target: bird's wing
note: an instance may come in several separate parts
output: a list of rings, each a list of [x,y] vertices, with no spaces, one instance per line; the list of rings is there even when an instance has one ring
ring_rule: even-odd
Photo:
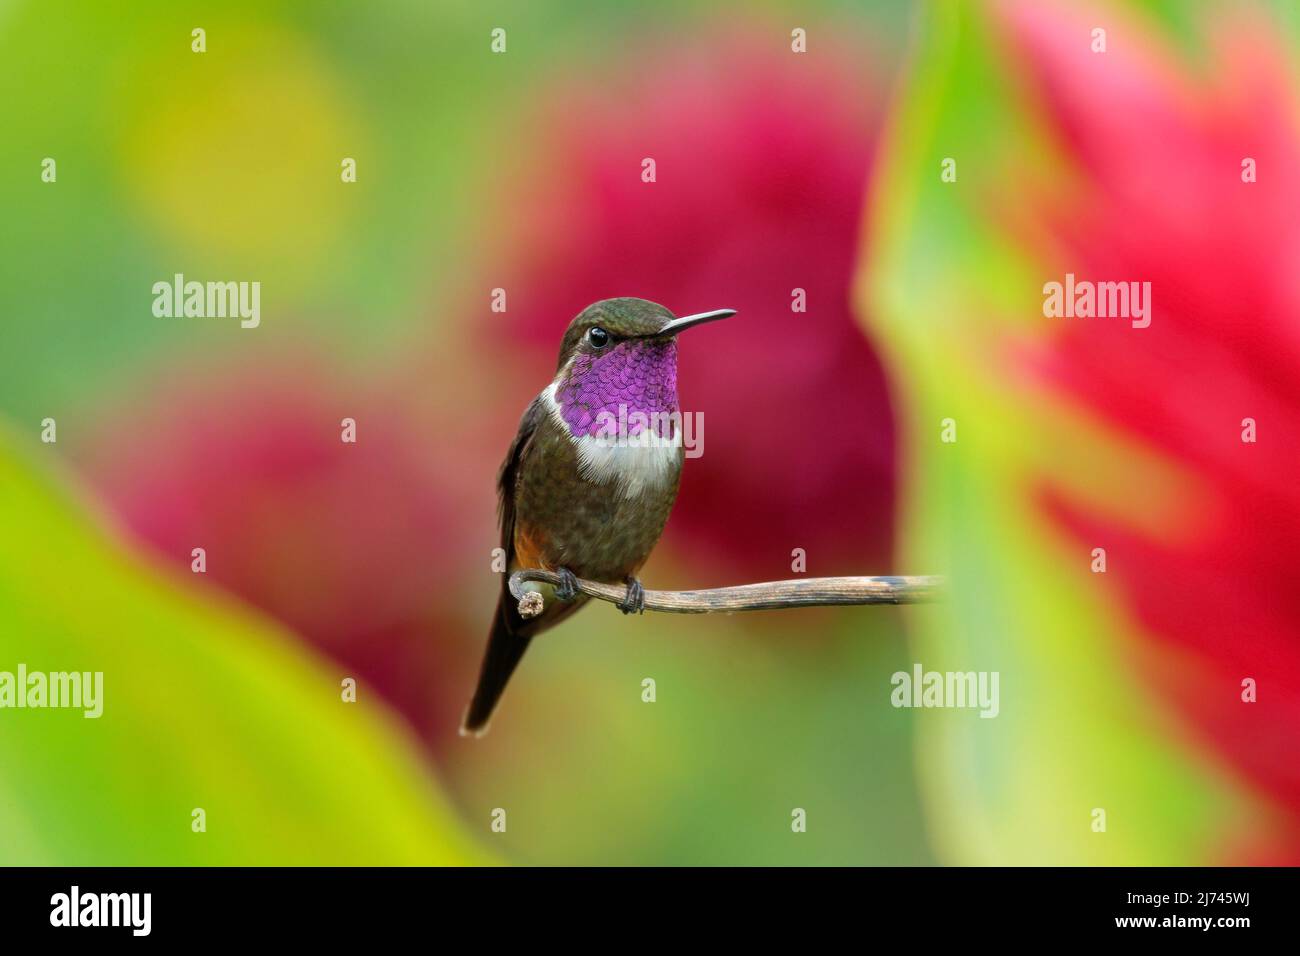
[[[501,466],[498,477],[499,509],[499,521],[501,532],[501,546],[505,551],[507,568],[513,567],[515,555],[515,488],[519,469],[531,446],[532,440],[545,414],[544,397],[540,394],[528,407],[521,418],[520,426]]]
[[[517,477],[546,409],[540,395],[524,413],[516,436],[508,451],[498,476],[499,512],[502,545],[507,557],[506,572],[502,577],[502,589],[492,623],[478,683],[462,724],[461,733],[480,735],[486,731],[488,722],[506,685],[529,644],[532,634],[544,625],[541,617],[526,622],[518,613],[517,604],[509,593],[508,580],[516,560],[515,531],[515,494]],[[571,611],[571,605],[564,605],[555,610],[548,608],[548,617],[557,617]]]

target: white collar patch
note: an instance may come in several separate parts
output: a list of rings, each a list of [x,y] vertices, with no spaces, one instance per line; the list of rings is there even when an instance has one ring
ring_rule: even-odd
[[[674,480],[683,458],[680,422],[672,438],[662,438],[649,429],[632,438],[620,439],[616,436],[574,435],[564,417],[556,395],[559,383],[558,378],[542,393],[552,420],[575,446],[581,478],[596,484],[615,483],[618,497],[631,499],[662,488]]]

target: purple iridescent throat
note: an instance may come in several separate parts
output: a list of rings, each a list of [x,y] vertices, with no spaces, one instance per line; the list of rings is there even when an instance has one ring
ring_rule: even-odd
[[[607,435],[610,421],[619,421],[621,406],[628,435],[634,436],[645,428],[641,420],[648,419],[653,432],[667,438],[674,430],[663,422],[679,409],[676,385],[676,340],[665,340],[631,339],[619,342],[607,351],[596,355],[580,353],[568,367],[554,393],[562,415],[574,437],[597,435],[604,428]]]

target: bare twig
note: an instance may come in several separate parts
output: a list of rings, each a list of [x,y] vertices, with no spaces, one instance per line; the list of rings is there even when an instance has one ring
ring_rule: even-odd
[[[878,576],[859,577],[804,578],[692,591],[644,591],[644,610],[686,614],[764,610],[815,606],[931,603],[939,598],[944,579],[934,576]],[[518,600],[521,617],[535,617],[543,611],[543,595],[525,589],[526,582],[541,582],[557,586],[561,580],[559,573],[538,569],[527,569],[513,572],[509,581],[510,593]],[[626,586],[576,579],[577,591],[590,597],[616,604],[625,600]]]

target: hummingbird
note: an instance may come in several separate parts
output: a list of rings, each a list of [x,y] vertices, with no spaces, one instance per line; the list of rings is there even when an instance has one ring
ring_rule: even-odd
[[[498,474],[499,522],[506,567],[477,687],[464,718],[460,733],[482,735],[506,685],[533,637],[563,621],[589,600],[576,591],[576,578],[627,586],[625,598],[617,605],[624,614],[644,612],[644,589],[636,576],[660,537],[677,495],[684,457],[677,389],[677,335],[686,329],[734,315],[736,310],[724,309],[678,317],[663,306],[643,299],[627,297],[602,300],[583,309],[569,324],[561,343],[555,377],[528,406]],[[528,586],[543,593],[544,609],[537,617],[524,620],[508,587],[510,572],[529,568],[556,571],[562,582],[557,586],[534,582]]]

